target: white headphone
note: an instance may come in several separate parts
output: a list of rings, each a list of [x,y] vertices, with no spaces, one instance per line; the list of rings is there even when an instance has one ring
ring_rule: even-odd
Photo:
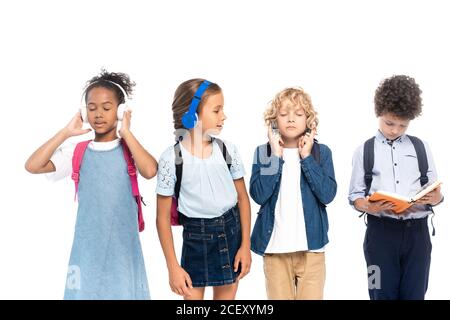
[[[84,123],[88,123],[87,108],[85,104],[86,94],[87,90],[95,84],[101,82],[107,82],[112,84],[119,88],[122,93],[123,93],[124,97],[124,103],[119,104],[118,106],[117,113],[117,117],[119,121],[122,121],[125,110],[126,112],[129,108],[128,96],[127,94],[123,87],[116,83],[112,81],[108,80],[100,80],[90,84],[86,90],[84,90],[82,98],[82,107],[80,108],[80,112],[82,119]]]

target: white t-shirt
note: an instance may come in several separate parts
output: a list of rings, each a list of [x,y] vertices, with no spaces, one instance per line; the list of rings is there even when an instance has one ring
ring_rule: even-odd
[[[236,205],[237,201],[237,194],[233,180],[241,179],[246,173],[239,154],[235,146],[228,142],[224,141],[232,161],[230,171],[228,168],[220,148],[218,144],[214,141],[212,153],[208,158],[202,159],[192,155],[180,142],[180,148],[183,160],[183,165],[182,180],[178,202],[178,210],[186,216],[194,218],[213,218],[221,215]],[[159,160],[156,193],[165,196],[173,196],[176,181],[175,160],[174,147],[172,146],[163,152]]]
[[[72,159],[74,150],[76,146],[76,143],[66,143],[57,149],[50,159],[55,167],[55,171],[46,174],[46,177],[51,181],[57,181],[72,175]],[[91,141],[88,146],[89,149],[103,151],[110,150],[116,147],[120,144],[120,138],[111,141],[105,142],[99,142]]]
[[[282,175],[280,189],[275,209],[275,217],[274,228],[272,232],[271,238],[267,247],[264,253],[288,253],[300,251],[308,251],[306,231],[300,186],[301,173],[300,158],[298,148],[283,148],[283,157],[284,163],[282,171]],[[310,252],[323,252],[324,248],[316,250],[310,250]]]

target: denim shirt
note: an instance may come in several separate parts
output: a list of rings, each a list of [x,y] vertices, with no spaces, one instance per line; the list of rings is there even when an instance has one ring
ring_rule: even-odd
[[[320,249],[328,243],[328,221],[326,207],[335,197],[337,189],[331,151],[326,145],[320,144],[320,165],[315,161],[312,154],[300,161],[301,171],[300,185],[308,246],[308,250]],[[250,194],[253,200],[261,206],[251,235],[251,250],[260,255],[264,255],[273,231],[275,218],[275,208],[280,188],[284,160],[272,154],[269,158],[267,154],[267,143],[256,148],[254,155],[250,185]]]

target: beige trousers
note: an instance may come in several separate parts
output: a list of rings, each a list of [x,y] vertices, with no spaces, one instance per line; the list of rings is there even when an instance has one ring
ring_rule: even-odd
[[[325,256],[324,252],[315,253],[315,252],[300,251],[300,252],[276,254],[265,254],[264,259],[264,270],[266,281],[266,288],[268,299],[275,300],[319,300],[323,299],[323,294],[326,270],[325,265]]]

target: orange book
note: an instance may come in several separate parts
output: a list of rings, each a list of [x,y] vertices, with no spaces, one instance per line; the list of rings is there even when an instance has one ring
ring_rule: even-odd
[[[383,200],[388,201],[394,203],[395,207],[392,210],[396,213],[400,214],[401,213],[410,207],[418,200],[430,192],[434,190],[443,183],[439,181],[429,184],[425,185],[414,197],[410,198],[390,192],[384,191],[377,191],[370,196],[368,200],[371,201],[376,201]]]

